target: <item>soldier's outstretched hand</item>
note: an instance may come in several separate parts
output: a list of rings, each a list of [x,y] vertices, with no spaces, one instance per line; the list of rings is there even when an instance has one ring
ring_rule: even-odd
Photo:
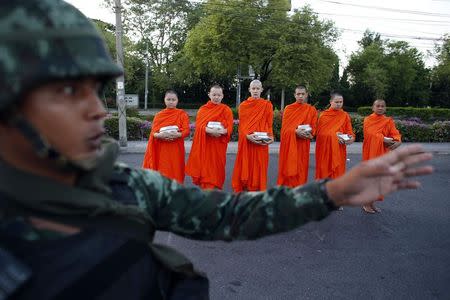
[[[415,189],[420,187],[420,182],[411,178],[417,176],[431,174],[433,171],[433,167],[429,165],[422,165],[418,166],[418,164],[428,161],[432,158],[432,154],[424,151],[421,145],[416,144],[403,147],[371,160],[360,163],[344,175],[334,180],[328,182],[326,186],[329,197],[334,201],[337,206],[361,206],[375,201],[378,197],[387,195],[398,190],[405,189]]]

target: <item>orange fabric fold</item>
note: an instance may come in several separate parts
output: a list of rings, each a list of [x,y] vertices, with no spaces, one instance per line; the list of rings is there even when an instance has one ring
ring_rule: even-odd
[[[279,167],[277,184],[293,187],[306,183],[308,178],[308,174],[310,151],[310,140],[301,138],[296,135],[296,131],[299,125],[304,125],[309,124],[312,128],[312,135],[315,135],[317,119],[317,110],[312,106],[305,103],[294,103],[287,106],[286,107],[283,113],[281,133],[281,139],[279,157]]]
[[[268,145],[258,145],[248,141],[246,136],[254,132],[268,132],[269,136],[273,136],[272,123],[273,125],[273,107],[270,101],[260,98],[257,99],[250,97],[247,100],[243,101],[239,107],[239,130],[238,149],[232,177],[232,187],[235,192],[246,191],[258,191],[267,189],[267,173],[269,157]]]
[[[388,152],[389,148],[385,146],[384,141],[384,137],[390,137],[397,141],[401,141],[401,135],[395,126],[393,119],[384,115],[378,115],[373,113],[365,118],[364,117],[363,132],[364,136],[363,147],[363,154],[362,156],[363,160],[368,160],[382,155]]]
[[[230,139],[233,128],[233,115],[231,110],[227,105],[220,103],[219,105],[209,101],[198,110],[196,118],[196,127],[191,150],[186,167],[186,174],[192,177],[193,183],[204,189],[209,189],[213,188],[222,189],[225,179],[226,153],[228,143]],[[209,121],[220,122],[227,130],[227,134],[220,137],[213,137],[204,132]]]
[[[158,171],[163,175],[169,178],[177,180],[180,184],[184,182],[185,172],[185,154],[184,139],[188,136],[190,131],[189,126],[189,118],[186,112],[180,109],[175,108],[171,109],[166,108],[155,115],[152,126],[146,151],[144,157],[142,167]],[[162,127],[176,125],[182,133],[182,137],[172,141],[164,141],[154,137],[154,133],[157,133]]]
[[[347,156],[346,149],[346,145],[339,144],[337,133],[338,132],[355,136],[352,128],[350,116],[344,110],[338,110],[328,109],[323,112],[319,116],[316,134],[316,143],[315,154],[316,160],[315,177],[316,179],[331,178],[336,178],[344,174],[346,170],[346,160]]]

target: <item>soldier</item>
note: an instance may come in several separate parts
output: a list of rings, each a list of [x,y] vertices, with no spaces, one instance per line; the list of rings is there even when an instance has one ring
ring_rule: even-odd
[[[380,196],[401,189],[418,187],[420,183],[407,177],[433,172],[430,166],[416,167],[412,165],[432,158],[419,146],[408,146],[355,167],[342,177],[331,181],[322,181],[295,188],[278,187],[266,192],[231,194],[216,190],[204,191],[194,187],[187,188],[150,170],[134,169],[115,163],[118,147],[116,142],[103,139],[105,111],[98,96],[102,83],[122,73],[108,56],[101,38],[89,20],[73,7],[60,0],[0,1],[0,195],[0,298],[31,299],[208,299],[208,280],[195,271],[189,261],[170,248],[152,243],[155,230],[169,231],[188,238],[203,240],[251,239],[292,229],[311,220],[320,220],[340,205],[362,206]]]

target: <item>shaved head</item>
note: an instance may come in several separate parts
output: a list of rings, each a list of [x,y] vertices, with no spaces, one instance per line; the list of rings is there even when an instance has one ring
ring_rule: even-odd
[[[250,87],[256,85],[262,86],[262,82],[260,80],[256,79],[252,81],[251,80]]]
[[[373,106],[379,103],[384,103],[384,105],[386,105],[386,101],[382,99],[378,99],[373,102]]]

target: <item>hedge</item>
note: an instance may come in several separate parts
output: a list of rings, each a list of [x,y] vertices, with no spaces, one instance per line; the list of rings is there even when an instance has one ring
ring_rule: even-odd
[[[431,124],[422,123],[419,119],[414,118],[403,120],[396,120],[395,123],[402,135],[403,142],[450,142],[450,121],[437,121]],[[127,118],[127,130],[128,140],[147,140],[151,127],[151,122],[135,118]],[[110,117],[105,122],[106,131],[108,135],[117,139],[119,135],[118,130],[118,117]],[[352,117],[352,123],[353,129],[356,135],[356,141],[362,142],[363,138],[363,116]],[[275,111],[274,116],[273,129],[276,142],[280,140],[280,135],[282,115],[280,111]],[[237,141],[238,137],[238,120],[235,120],[232,133],[231,140]],[[192,139],[195,129],[195,123],[190,123],[191,132],[190,137]]]
[[[405,107],[387,107],[386,115],[398,118],[414,118],[412,117],[418,118],[424,121],[443,120],[450,120],[450,109],[444,108],[427,108]],[[357,111],[359,115],[364,116],[370,115],[372,112],[372,107],[359,107]]]
[[[140,140],[147,139],[151,128],[151,123],[147,121],[144,121],[139,118],[127,117],[127,140]],[[111,137],[118,139],[119,137],[119,122],[118,117],[113,116],[105,119],[105,124],[106,134]]]

